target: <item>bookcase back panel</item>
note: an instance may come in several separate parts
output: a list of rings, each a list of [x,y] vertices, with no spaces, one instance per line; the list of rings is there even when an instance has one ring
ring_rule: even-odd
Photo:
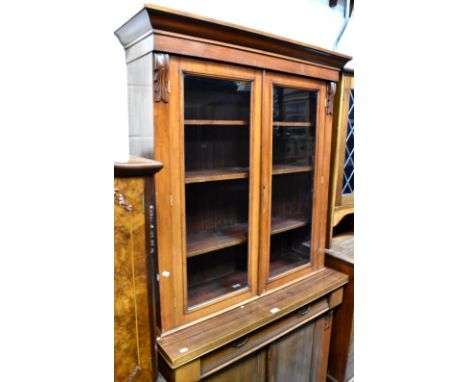
[[[311,215],[313,188],[312,175],[309,171],[304,173],[286,174],[279,176],[274,176],[272,184],[272,211],[271,213],[273,226],[276,219],[296,217],[310,221]]]
[[[198,175],[209,174],[209,170],[226,170],[231,169],[235,171],[240,171],[247,172],[249,165],[249,126],[215,125],[185,125],[185,170],[193,175]]]
[[[186,185],[186,230],[187,236],[204,232],[222,232],[231,227],[242,224],[247,225],[248,219],[248,183],[246,179],[241,179],[237,180],[229,180],[222,182],[213,182],[199,183]]]

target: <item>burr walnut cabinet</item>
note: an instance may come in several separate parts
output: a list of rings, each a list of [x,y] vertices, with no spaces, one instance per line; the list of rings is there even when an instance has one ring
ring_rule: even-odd
[[[125,162],[114,163],[114,358],[114,381],[144,380],[148,381],[153,380],[157,373],[152,361],[155,357],[152,345],[153,332],[152,317],[154,317],[152,300],[149,286],[153,278],[151,254],[155,250],[155,246],[150,244],[152,239],[150,230],[151,218],[154,214],[153,187],[153,175],[163,167],[160,163],[142,158],[131,157]]]
[[[321,381],[325,379],[333,309],[342,301],[342,288],[348,276],[324,267],[334,93],[341,69],[350,57],[305,44],[222,22],[154,6],[148,5],[115,32],[125,50],[127,65],[131,154],[161,161],[165,166],[155,177],[155,188],[157,252],[154,256],[154,277],[150,291],[155,310],[152,320],[153,343],[157,350],[159,371],[169,381],[196,381],[301,380]]]

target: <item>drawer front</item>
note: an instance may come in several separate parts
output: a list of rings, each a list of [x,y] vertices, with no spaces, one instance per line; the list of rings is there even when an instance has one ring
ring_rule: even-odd
[[[288,333],[330,310],[330,306],[326,298],[304,306],[283,318],[234,341],[230,344],[223,347],[218,350],[201,357],[201,375],[203,378],[212,374],[262,348]]]

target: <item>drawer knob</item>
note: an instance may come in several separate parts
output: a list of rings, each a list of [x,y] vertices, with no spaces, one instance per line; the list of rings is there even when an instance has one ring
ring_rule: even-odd
[[[308,312],[309,314],[310,308],[311,310],[310,306],[305,306],[307,307],[303,307],[298,310],[298,314],[299,316],[303,316],[307,314]]]
[[[249,338],[250,337],[246,336],[241,338],[237,340],[235,340],[232,344],[232,346],[236,348],[239,348],[243,346],[248,342]]]

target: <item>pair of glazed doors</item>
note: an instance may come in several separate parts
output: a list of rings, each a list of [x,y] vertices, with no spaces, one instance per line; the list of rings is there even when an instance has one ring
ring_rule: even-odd
[[[323,252],[326,225],[331,117],[326,113],[327,83],[321,80],[209,61],[170,56],[167,81],[169,89],[167,101],[155,103],[155,159],[163,161],[165,167],[156,177],[159,278],[163,316],[171,328],[235,305],[239,305],[319,270],[323,267]]]

